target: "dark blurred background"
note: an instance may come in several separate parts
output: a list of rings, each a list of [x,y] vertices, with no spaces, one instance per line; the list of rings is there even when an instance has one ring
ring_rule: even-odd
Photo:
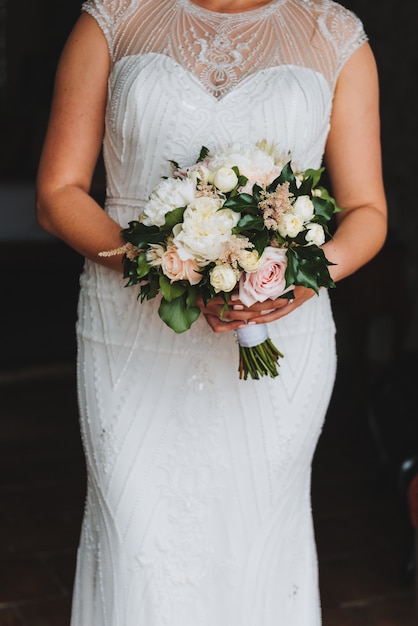
[[[314,466],[314,503],[320,562],[325,626],[408,626],[413,624],[413,532],[408,509],[407,488],[414,473],[418,448],[416,388],[418,344],[418,251],[417,166],[418,4],[416,0],[346,0],[342,3],[363,19],[380,72],[383,161],[391,228],[385,248],[369,265],[339,284],[332,297],[338,332],[339,369],[335,391]],[[0,626],[64,626],[68,621],[74,562],[84,495],[84,468],[77,426],[74,329],[81,258],[38,227],[34,217],[34,179],[48,117],[55,70],[61,48],[80,10],[81,0],[0,0],[0,283],[1,287],[0,402]],[[99,163],[92,191],[99,200],[104,194],[103,169]]]

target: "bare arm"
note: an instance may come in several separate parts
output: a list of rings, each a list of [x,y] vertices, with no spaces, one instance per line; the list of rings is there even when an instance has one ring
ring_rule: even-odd
[[[116,248],[122,244],[120,233],[121,227],[104,212],[89,195],[92,178],[102,142],[110,60],[106,41],[95,20],[87,14],[82,14],[75,26],[64,49],[58,68],[50,119],[40,163],[37,181],[37,215],[39,222],[44,229],[60,238],[86,257],[121,271],[122,267],[120,256],[102,259],[97,256],[100,251]]]
[[[377,73],[374,58],[369,46],[365,43],[347,63],[337,86],[333,111],[331,128],[326,148],[325,158],[334,193],[338,204],[345,209],[338,217],[338,228],[332,240],[323,246],[326,255],[335,265],[330,270],[334,280],[339,280],[351,274],[368,261],[381,249],[386,236],[386,203],[382,177],[378,84]]]
[[[332,278],[337,281],[351,274],[372,258],[383,245],[386,235],[386,202],[382,179],[381,160],[378,80],[374,57],[368,44],[364,44],[352,56],[343,68],[339,78],[334,99],[330,131],[326,146],[325,159],[335,198],[344,211],[338,215],[338,227],[333,239],[323,246],[326,257],[336,265],[329,267]],[[289,304],[283,299],[255,304],[250,310],[238,303],[238,310],[229,310],[222,315],[225,322],[219,321],[220,301],[210,303],[204,310],[207,320],[215,332],[224,332],[238,327],[244,321],[269,322],[288,314],[315,294],[312,290],[302,287],[295,287],[295,301]],[[260,316],[261,311],[268,312]]]

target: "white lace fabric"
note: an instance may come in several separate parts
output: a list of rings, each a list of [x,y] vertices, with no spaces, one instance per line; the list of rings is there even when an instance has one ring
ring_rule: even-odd
[[[156,53],[168,56],[196,76],[205,89],[216,97],[222,97],[251,74],[273,66],[294,65],[309,68],[322,74],[332,88],[342,66],[348,57],[366,38],[360,21],[350,12],[329,0],[274,0],[258,9],[241,13],[218,13],[203,8],[188,0],[146,0],[139,2],[128,0],[91,0],[83,4],[83,9],[96,18],[106,37],[114,64],[128,55]]]

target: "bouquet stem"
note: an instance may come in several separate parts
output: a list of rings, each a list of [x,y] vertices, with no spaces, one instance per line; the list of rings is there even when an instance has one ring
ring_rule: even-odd
[[[263,376],[268,375],[273,378],[279,375],[279,358],[284,355],[278,350],[269,337],[266,324],[260,324],[253,326],[247,326],[237,329],[237,336],[239,344],[239,378],[247,380],[248,376],[256,380]]]

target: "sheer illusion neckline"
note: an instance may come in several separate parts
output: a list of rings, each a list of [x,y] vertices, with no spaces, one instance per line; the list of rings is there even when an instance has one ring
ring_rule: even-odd
[[[289,0],[271,0],[260,6],[251,9],[234,12],[222,12],[209,9],[198,4],[193,0],[177,0],[178,3],[184,8],[195,14],[203,14],[206,16],[212,16],[227,19],[241,18],[246,16],[250,17],[267,14],[274,10],[279,6]]]

